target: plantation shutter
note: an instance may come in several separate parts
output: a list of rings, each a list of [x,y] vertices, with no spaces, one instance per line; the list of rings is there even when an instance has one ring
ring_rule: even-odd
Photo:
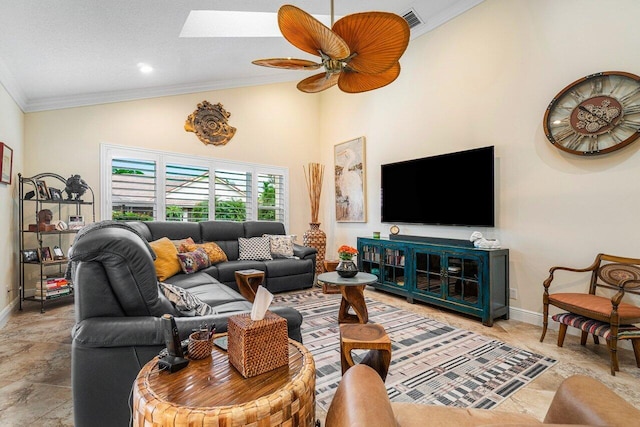
[[[155,193],[156,187],[156,161],[150,161],[120,158],[113,158],[111,165],[111,181],[112,219],[117,220],[137,220],[148,221],[154,219],[157,206]]]
[[[284,194],[285,190],[284,186],[285,180],[283,175],[273,174],[257,174],[258,184],[258,220],[264,220],[284,222],[285,213]]]
[[[165,219],[168,221],[181,221],[194,222],[205,221],[209,219],[209,169],[203,167],[191,166],[176,164],[167,164],[165,168]]]
[[[248,219],[252,219],[253,208],[252,191],[252,176],[251,172],[216,169],[214,173],[215,181],[214,187],[215,201],[215,220],[244,221]]]

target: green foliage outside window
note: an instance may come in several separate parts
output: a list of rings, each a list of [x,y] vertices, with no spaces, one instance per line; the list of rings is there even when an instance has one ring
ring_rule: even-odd
[[[153,221],[153,217],[147,214],[134,212],[118,211],[112,211],[112,220],[129,221]]]
[[[166,219],[169,221],[181,221],[183,218],[184,211],[182,207],[174,205],[170,205],[166,207]]]
[[[258,201],[259,206],[276,206],[276,191],[274,185],[274,178],[272,178],[268,181],[262,182],[263,186],[263,190],[259,196]],[[276,214],[275,210],[267,209],[258,209],[258,219],[261,220],[272,220],[272,221],[276,219]]]

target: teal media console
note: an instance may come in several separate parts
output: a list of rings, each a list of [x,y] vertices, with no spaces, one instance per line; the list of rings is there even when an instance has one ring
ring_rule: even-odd
[[[396,235],[391,240],[367,238],[358,238],[358,263],[360,271],[375,274],[379,279],[371,284],[375,288],[403,296],[411,303],[416,300],[481,318],[484,325],[492,326],[495,318],[509,318],[509,249],[476,249],[470,241],[416,236]]]

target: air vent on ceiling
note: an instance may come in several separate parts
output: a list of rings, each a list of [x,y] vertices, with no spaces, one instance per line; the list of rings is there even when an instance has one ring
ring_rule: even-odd
[[[410,29],[412,29],[423,24],[424,23],[420,17],[418,15],[413,8],[401,15],[406,20],[409,25]]]

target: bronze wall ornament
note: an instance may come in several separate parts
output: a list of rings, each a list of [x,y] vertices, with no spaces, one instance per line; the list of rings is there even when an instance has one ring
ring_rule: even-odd
[[[199,139],[206,145],[225,145],[235,135],[236,129],[228,124],[228,118],[232,115],[224,109],[221,103],[213,105],[206,100],[199,104],[196,110],[188,116],[184,126],[185,130],[189,132],[194,132]]]

